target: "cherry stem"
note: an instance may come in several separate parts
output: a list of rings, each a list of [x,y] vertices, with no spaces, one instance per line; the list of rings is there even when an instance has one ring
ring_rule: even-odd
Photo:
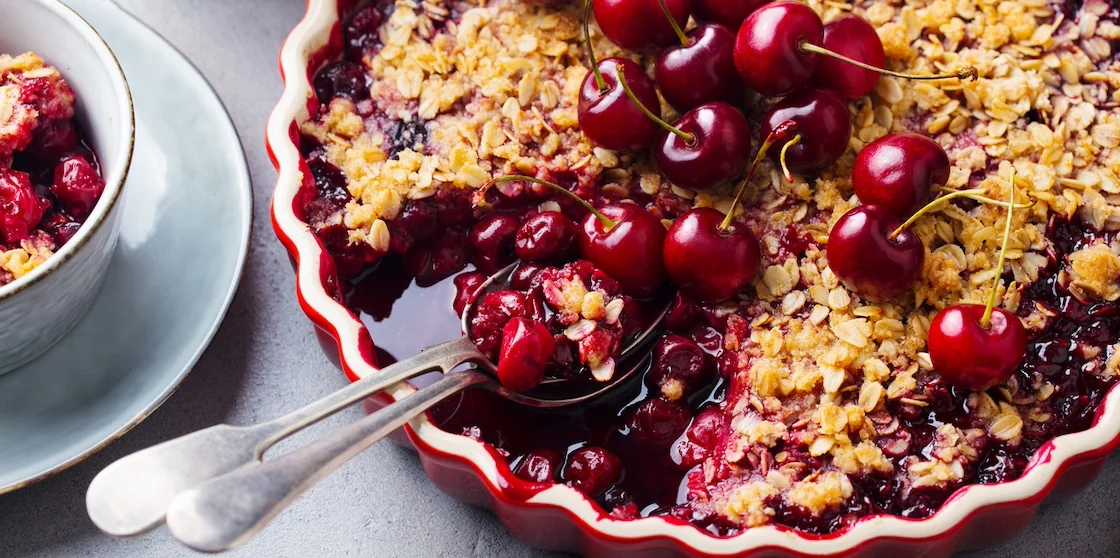
[[[692,146],[696,137],[675,127],[651,112],[636,96],[629,87],[625,77],[623,67],[618,68],[617,78],[619,83],[627,97],[637,106],[642,113],[668,131],[678,136],[688,144]]]
[[[1004,231],[996,269],[997,271],[995,279],[996,281],[989,296],[984,313],[980,321],[980,325],[987,330],[990,324],[990,320],[997,298],[998,289],[1002,281],[1001,277],[1012,226],[1012,219],[1015,206],[1016,189],[1015,182],[1016,173],[1014,167],[1012,167],[1010,176],[1009,185],[1010,192],[1006,222]]]
[[[610,231],[618,224],[598,210],[590,203],[569,190],[563,187],[551,182],[533,177],[521,175],[504,175],[493,179],[486,183],[477,191],[476,195],[480,200],[484,199],[484,195],[487,190],[495,184],[506,182],[519,181],[529,182],[543,185],[566,195],[578,203],[598,218],[603,225],[605,230]]]
[[[997,200],[981,195],[970,195],[966,198],[982,203],[1007,208],[1009,207],[1008,202]],[[1032,196],[1028,192],[1028,196],[1031,200],[1031,203],[1027,204],[1018,204],[1014,205],[1014,209],[1027,209],[1032,207],[1037,204],[1037,199]],[[939,185],[938,190],[944,193],[950,193],[957,192],[957,190]]]
[[[782,147],[779,158],[781,168],[786,181],[792,183],[793,181],[793,177],[791,172],[788,167],[786,160],[788,150],[802,141],[803,136],[799,131],[793,138]]]
[[[892,241],[922,216],[930,212],[935,208],[942,205],[949,200],[957,198],[968,198],[984,193],[983,189],[978,188],[968,190],[954,191],[938,198],[932,201],[920,209],[916,212],[900,226],[888,235],[888,239]]]
[[[690,44],[688,38],[676,21],[666,4],[664,0],[658,0],[660,7],[670,23],[675,33],[678,37],[682,45],[686,47]]]
[[[796,124],[793,120],[788,120],[783,122],[773,129],[760,147],[746,176],[739,187],[732,202],[730,210],[721,223],[718,228],[719,231],[726,231],[731,225],[735,211],[739,204],[748,184],[755,173],[757,167],[768,151],[771,146],[796,128]]]
[[[593,49],[592,42],[590,37],[589,24],[592,4],[591,0],[586,0],[585,5],[583,24],[583,30],[585,45],[590,61],[594,78],[600,92],[603,93],[609,89],[608,85],[603,77],[598,65]]]
[[[956,78],[962,81],[966,80],[975,81],[978,77],[978,70],[972,66],[965,66],[950,74],[919,75],[902,73],[882,68],[878,68],[845,56],[806,41],[801,41],[798,48],[804,52],[814,53],[834,58],[856,66],[863,69],[901,78],[916,80],[939,80]]]

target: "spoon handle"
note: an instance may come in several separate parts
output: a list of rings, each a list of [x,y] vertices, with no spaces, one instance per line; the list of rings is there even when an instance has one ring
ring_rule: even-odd
[[[468,387],[493,380],[485,374],[471,370],[449,374],[419,391],[297,450],[276,459],[248,466],[214,479],[179,495],[172,503],[167,514],[167,526],[177,539],[191,548],[206,552],[218,552],[243,544],[249,540],[303,493],[339,466],[441,400]]]

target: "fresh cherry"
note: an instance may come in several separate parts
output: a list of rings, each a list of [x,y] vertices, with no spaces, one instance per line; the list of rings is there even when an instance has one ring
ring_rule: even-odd
[[[537,483],[554,482],[562,461],[562,455],[550,449],[538,449],[527,454],[522,458],[513,472],[518,477],[524,480]]]
[[[1022,363],[1026,352],[1027,334],[1022,322],[1015,314],[999,308],[993,308],[987,326],[982,323],[987,306],[979,304],[959,304],[942,309],[931,322],[928,339],[928,350],[935,369],[948,384],[973,391],[985,391],[1007,380]]]
[[[591,446],[587,446],[578,449],[571,453],[563,470],[563,478],[573,487],[592,497],[597,496],[620,478],[622,470],[622,463],[614,454],[603,448]]]
[[[597,71],[588,72],[581,86],[577,113],[580,129],[595,145],[608,149],[620,151],[642,151],[656,140],[659,129],[657,123],[644,116],[642,110],[631,101],[619,85],[618,75],[623,75],[631,90],[640,101],[641,105],[651,112],[660,115],[660,104],[653,83],[638,64],[630,60],[618,58],[608,58],[598,62]]]
[[[518,258],[527,261],[558,261],[566,259],[570,254],[575,245],[575,238],[578,231],[577,225],[570,219],[561,213],[552,211],[546,211],[535,215],[526,220],[517,232],[514,244],[514,249]]]
[[[537,387],[542,381],[549,359],[555,350],[555,339],[547,327],[536,321],[521,317],[514,317],[504,324],[499,358],[497,366],[497,375],[503,386],[514,391],[526,391]]]
[[[659,219],[652,214],[636,204],[621,204],[603,206],[599,211],[606,220],[590,212],[580,223],[581,232],[578,238],[581,255],[619,283],[627,294],[638,297],[647,297],[655,293],[663,282],[666,274],[662,253],[666,230]]]
[[[527,291],[531,289],[533,279],[540,270],[545,269],[544,265],[531,262],[523,262],[515,269],[510,278],[510,286],[514,289],[521,291]]]
[[[766,137],[789,120],[796,124],[796,135],[779,150],[768,151],[770,158],[780,163],[788,179],[792,180],[790,172],[810,172],[824,167],[836,161],[848,148],[851,131],[851,125],[847,106],[834,91],[824,89],[805,89],[792,94],[779,101],[763,115],[760,130],[760,137]]]
[[[471,261],[482,273],[491,274],[513,261],[515,239],[521,226],[517,218],[507,213],[491,213],[481,218],[471,229],[468,236],[468,241],[471,247]]]
[[[604,35],[619,47],[629,50],[651,50],[669,46],[677,39],[672,26],[659,4],[659,0],[591,0],[596,20]],[[663,0],[676,25],[683,27],[688,21],[690,13],[689,0]]]
[[[487,280],[487,276],[482,273],[474,271],[470,271],[459,274],[455,277],[453,281],[456,291],[453,305],[456,315],[461,316],[464,311],[471,303],[482,284]]]
[[[758,240],[750,229],[741,223],[731,222],[724,228],[725,214],[711,208],[699,208],[690,210],[676,219],[667,234],[663,249],[666,270],[673,282],[684,292],[699,302],[717,302],[731,298],[752,282],[761,264],[761,253]]]
[[[720,23],[734,30],[738,29],[750,14],[769,1],[767,0],[693,0],[692,6],[695,18],[699,21]]]
[[[673,126],[678,131],[664,131],[655,149],[655,157],[662,174],[672,183],[682,187],[697,190],[709,189],[730,181],[741,175],[745,169],[750,150],[750,135],[748,121],[737,109],[725,103],[711,102],[696,107],[680,118]]]
[[[925,248],[916,234],[908,228],[902,228],[902,221],[885,208],[872,205],[861,205],[847,212],[838,220],[830,233],[826,251],[828,264],[832,271],[853,292],[872,302],[880,302],[888,300],[911,288],[921,273],[925,255]]]
[[[744,98],[744,86],[734,63],[733,53],[735,36],[731,30],[720,24],[709,23],[698,26],[682,37],[682,43],[665,49],[658,58],[654,67],[656,81],[665,100],[679,111],[686,111],[707,102],[718,101],[740,105]]]
[[[47,205],[44,200],[37,196],[27,173],[0,167],[0,241],[5,244],[17,244],[28,237],[37,226],[42,218]]]
[[[930,201],[932,185],[944,185],[949,178],[950,161],[943,148],[930,138],[916,133],[905,132],[887,135],[870,143],[856,157],[852,170],[852,183],[856,194],[862,203],[880,206],[905,219]]]
[[[821,46],[829,50],[852,59],[877,68],[885,68],[885,57],[883,45],[874,28],[863,18],[853,14],[845,14],[824,25]],[[881,77],[879,72],[863,69],[838,59],[825,56],[817,59],[812,81],[818,87],[834,89],[845,101],[853,101],[862,98],[875,89]]]
[[[78,219],[85,219],[92,211],[105,188],[105,182],[90,162],[81,156],[75,155],[64,159],[56,166],[51,190],[57,199],[70,215]]]

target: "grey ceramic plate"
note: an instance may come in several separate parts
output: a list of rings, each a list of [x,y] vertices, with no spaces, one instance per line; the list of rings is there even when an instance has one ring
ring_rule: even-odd
[[[107,0],[70,0],[66,1],[100,32],[116,53],[129,80],[136,107],[136,151],[125,194],[120,241],[99,299],[74,331],[42,357],[0,378],[0,494],[34,482],[77,462],[105,445],[145,418],[175,390],[211,340],[235,292],[247,252],[251,219],[251,188],[246,162],[236,132],[220,100],[194,67],[158,35]]]

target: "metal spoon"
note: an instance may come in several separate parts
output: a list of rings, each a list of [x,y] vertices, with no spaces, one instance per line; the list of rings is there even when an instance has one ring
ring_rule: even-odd
[[[571,397],[549,398],[547,392],[554,383],[529,395],[506,390],[492,377],[495,367],[466,336],[430,347],[413,357],[398,362],[287,415],[268,422],[246,427],[216,425],[160,444],[125,457],[105,468],[91,481],[86,500],[89,517],[100,530],[115,536],[135,536],[158,526],[166,516],[174,534],[187,545],[203,550],[218,551],[248,540],[296,497],[339,465],[444,398],[472,386],[489,389],[514,402],[538,408],[559,408],[585,402],[606,392],[633,376],[642,365],[629,366],[609,382],[592,384],[591,390]],[[358,421],[281,458],[262,463],[262,455],[277,442],[369,396],[434,369],[445,373],[444,378]],[[645,342],[668,311],[667,303],[624,350],[620,362]],[[510,265],[489,277],[479,292],[501,283],[516,266]],[[463,314],[463,331],[467,331],[468,320],[481,296],[476,296]],[[466,362],[472,362],[479,368],[451,372]],[[198,489],[175,497],[197,485]]]

